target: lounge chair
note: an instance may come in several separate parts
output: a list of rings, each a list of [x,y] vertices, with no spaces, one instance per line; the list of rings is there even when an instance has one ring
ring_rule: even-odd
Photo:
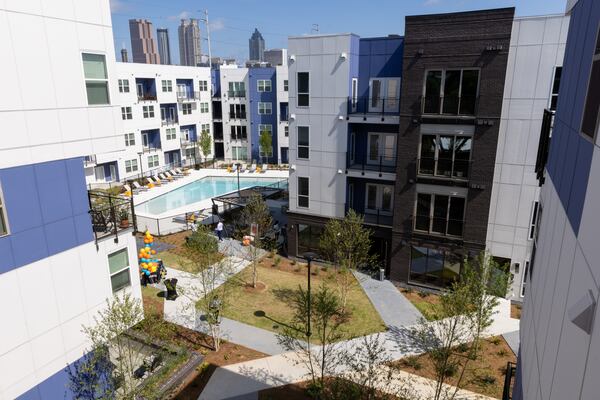
[[[155,186],[159,186],[162,184],[158,181],[156,181],[151,177],[147,177],[146,179],[149,185],[151,184],[151,185]]]
[[[267,171],[268,167],[268,164],[263,164],[261,168],[261,172],[263,173]]]
[[[171,181],[175,180],[180,178],[181,176],[171,174],[171,173],[167,171],[164,174],[167,178],[168,179]]]
[[[191,173],[187,170],[183,170],[183,172],[180,168],[176,168],[175,171],[178,173],[186,176],[190,174]]]
[[[239,172],[242,173],[244,173],[245,172],[247,168],[247,164],[241,164],[239,168]]]
[[[175,171],[175,169],[172,169],[167,172],[172,176],[172,177],[176,179],[181,178],[184,176],[184,175]]]
[[[160,185],[168,183],[169,182],[165,180],[161,180],[157,175],[154,175],[153,178],[156,183],[160,186]]]
[[[169,181],[173,181],[173,178],[166,175],[166,173],[160,173],[162,174],[158,174],[158,176],[161,180],[171,182]]]
[[[132,183],[135,190],[140,191],[144,191],[149,190],[144,186],[140,185],[137,181],[133,181]]]
[[[253,163],[250,168],[249,172],[252,173],[254,173],[255,172],[257,167],[255,163]]]
[[[123,195],[127,196],[125,197],[130,197],[138,191],[131,190],[133,189],[129,186],[130,185],[124,184],[123,187],[125,190],[125,192],[123,192]]]

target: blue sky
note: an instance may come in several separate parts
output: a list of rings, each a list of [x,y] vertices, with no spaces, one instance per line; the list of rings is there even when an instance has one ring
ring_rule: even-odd
[[[354,32],[362,37],[381,36],[393,33],[404,34],[404,16],[514,6],[517,16],[549,14],[564,12],[566,0],[360,0],[310,0],[298,1],[274,0],[169,0],[110,0],[115,40],[115,48],[118,54],[123,45],[130,49],[128,22],[129,18],[146,18],[153,22],[154,28],[163,27],[169,28],[171,55],[175,63],[179,62],[177,28],[180,18],[201,17],[200,10],[208,9],[211,26],[211,44],[213,56],[235,57],[242,63],[248,56],[248,39],[255,27],[261,31],[266,42],[266,48],[287,47],[287,36],[311,33],[314,24],[318,24],[320,33]],[[207,53],[206,41],[202,41],[203,53]]]

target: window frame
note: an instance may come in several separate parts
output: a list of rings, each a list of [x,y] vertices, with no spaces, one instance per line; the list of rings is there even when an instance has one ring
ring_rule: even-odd
[[[128,93],[130,92],[129,79],[118,79],[118,85],[120,94],[121,93]]]
[[[81,65],[83,76],[86,95],[87,103],[90,107],[111,105],[111,97],[109,81],[109,74],[106,53],[98,52],[94,52],[82,51],[80,59],[81,59]],[[101,79],[97,78],[88,78],[85,76],[84,55],[91,55],[100,56],[103,58],[104,70],[105,78]],[[88,87],[88,83],[103,83],[106,89],[107,99],[106,103],[98,103],[90,104],[89,100]]]
[[[469,134],[422,133],[419,137],[418,156],[417,175],[439,179],[461,180],[461,181],[470,179],[471,168],[471,164],[473,157],[473,149],[474,139],[473,134],[467,133]],[[442,175],[437,173],[438,167],[440,146],[439,145],[440,137],[453,137],[452,159],[451,162],[452,167],[450,176]],[[469,160],[459,160],[462,161],[466,161],[467,165],[467,172],[466,176],[458,177],[460,176],[455,176],[456,156],[456,146],[455,146],[457,138],[468,138],[471,140],[469,156]],[[431,174],[421,173],[421,165],[423,145],[423,136],[431,136],[435,137],[435,148],[433,158],[433,173]]]
[[[558,99],[560,88],[560,79],[562,79],[562,70],[563,66],[561,65],[555,65],[553,68],[552,78],[550,90],[550,95],[548,105],[548,109],[555,111]],[[554,94],[554,87],[556,83],[556,79],[557,71],[560,68],[561,73],[560,74],[558,91]],[[556,103],[554,107],[552,107],[554,97],[555,99],[556,97]]]
[[[596,120],[595,127],[592,137],[583,131],[586,114],[587,105],[589,96],[591,94],[590,87],[591,82],[595,64],[598,63],[600,69],[600,52],[599,48],[600,40],[600,22],[596,30],[597,32],[596,39],[594,49],[592,54],[592,58],[590,66],[590,71],[588,77],[586,88],[586,95],[585,100],[583,104],[583,108],[581,117],[580,130],[580,135],[592,142],[595,143],[598,137],[598,133],[600,129],[600,106],[596,111]]]
[[[310,160],[310,127],[308,126],[297,126],[296,130],[297,130],[296,140],[297,150],[297,154],[296,158],[300,160]],[[307,132],[307,143],[309,144],[300,144],[300,128],[306,128]],[[307,155],[306,157],[301,157],[300,154],[300,148],[306,149]]]
[[[166,140],[172,140],[176,139],[177,135],[176,136],[177,131],[175,127],[171,127],[173,128],[166,128],[165,131],[166,136]]]
[[[8,218],[8,214],[6,210],[6,205],[3,193],[2,185],[0,181],[0,219],[3,223],[5,228],[5,232],[0,231],[0,237],[4,237],[9,235],[11,234],[9,221]]]
[[[136,159],[132,159],[130,160],[125,160],[125,164],[124,162],[126,173],[128,173],[137,172],[139,168],[138,165],[138,160]],[[128,165],[129,162],[129,167]]]
[[[463,74],[465,70],[474,71],[478,71],[477,90],[474,98],[478,99],[480,94],[481,84],[481,67],[458,67],[454,68],[431,68],[425,69],[422,86],[422,98],[427,99],[426,86],[428,73],[434,71],[441,71],[440,90],[438,94],[440,101],[438,112],[434,113],[426,113],[424,110],[425,104],[422,105],[422,114],[429,115],[452,116],[472,116],[477,114],[475,109],[473,115],[460,113],[460,102],[458,105],[458,110],[456,114],[446,113],[443,112],[444,108],[444,100],[445,95],[444,88],[445,90],[446,72],[449,71],[453,71],[460,70],[460,77],[458,98],[462,98],[463,80]]]
[[[158,155],[154,154],[156,155],[149,155],[147,158],[148,169],[156,168],[160,166],[159,159]]]
[[[289,125],[284,125],[284,137],[289,137]]]
[[[528,283],[527,280],[527,275],[529,274],[530,262],[529,260],[525,260],[525,265],[522,271],[521,276],[521,283],[519,293],[520,297],[523,298],[525,294],[525,290]]]
[[[200,102],[200,113],[208,113],[209,111],[209,103],[207,102]]]
[[[389,216],[393,215],[394,201],[394,185],[389,185],[370,182],[365,183],[365,209],[364,207],[365,214],[375,214],[379,213],[380,215]],[[383,199],[383,193],[385,188],[391,189],[390,211],[382,209]],[[369,187],[375,187],[376,193],[376,200],[375,198],[376,205],[376,209],[369,208],[368,196],[369,194]]]
[[[135,135],[135,133],[126,133],[124,134],[125,140],[125,146],[128,147],[135,146],[136,142]]]
[[[191,115],[192,113],[192,103],[182,103],[181,106],[182,111],[182,115]]]
[[[426,192],[417,192],[415,198],[413,213],[414,216],[412,226],[414,232],[443,237],[451,237],[460,238],[464,237],[464,229],[467,205],[467,197],[457,195]],[[462,234],[460,235],[456,235],[449,233],[450,211],[451,208],[452,198],[463,199],[464,203],[463,205]],[[438,196],[447,198],[447,201],[445,217],[445,225],[444,234],[433,230],[433,226],[435,215],[435,201]],[[418,229],[417,226],[417,218],[421,216],[417,214],[419,195],[429,195],[430,199],[428,219],[428,230]]]
[[[351,83],[351,107],[352,111],[356,111],[358,102],[358,79],[357,77],[353,77]]]
[[[201,127],[200,132],[202,134],[206,133],[210,134],[210,123],[204,124],[205,123],[201,123]],[[205,128],[205,127],[207,127],[206,131]]]
[[[283,79],[283,90],[284,92],[288,92],[289,90],[289,79],[285,79],[284,81]]]
[[[396,164],[397,134],[388,132],[368,132],[367,145],[367,164],[372,165],[378,165],[380,164],[386,166],[392,166]],[[386,159],[385,153],[386,151],[385,144],[385,139],[388,137],[393,137],[394,141],[394,146],[392,147],[393,153],[390,160]],[[377,136],[379,139],[377,151],[377,160],[373,161],[371,158],[371,142],[373,136]],[[382,161],[380,161],[380,157],[383,157]]]
[[[258,102],[258,114],[261,115],[272,115],[272,102]],[[267,106],[268,104],[268,108]],[[262,111],[261,109],[262,107]]]
[[[309,177],[304,177],[298,176],[297,179],[298,190],[297,191],[297,207],[300,208],[304,208],[306,209],[310,207],[310,181]],[[300,188],[301,186],[300,181],[301,179],[306,180],[306,184],[307,192],[306,194],[301,194],[300,192]],[[301,198],[306,200],[306,205],[302,205],[301,202]]]
[[[199,91],[203,92],[208,91],[208,81],[206,80],[199,80]]]
[[[530,218],[530,223],[528,235],[528,241],[532,241],[535,237],[535,235],[537,228],[537,216],[539,212],[539,200],[535,200],[533,203]]]
[[[306,74],[308,80],[307,84],[308,90],[307,92],[300,92],[300,85],[297,83],[296,88],[296,98],[297,108],[306,108],[310,107],[310,72],[306,71],[300,71],[296,73],[297,82],[298,82],[299,82],[299,78],[300,74]],[[302,96],[306,96],[307,101],[306,105],[301,105],[300,102],[300,97]]]
[[[161,80],[161,88],[162,92],[169,93],[170,93],[173,91],[172,80]]]
[[[123,106],[121,107],[121,111],[122,119],[125,120],[132,120],[132,107],[130,106]]]
[[[264,80],[257,80],[257,92],[271,92],[272,90],[272,83],[270,79],[266,79]]]
[[[155,105],[143,105],[142,108],[143,114],[143,118],[147,118],[146,119],[155,117],[154,106]]]
[[[131,287],[132,283],[131,274],[131,265],[129,257],[129,250],[126,246],[122,248],[114,251],[107,255],[107,263],[112,293],[117,293],[127,288],[127,287]],[[127,266],[115,272],[111,272],[110,267],[110,260],[109,262],[110,257],[122,252],[126,252]],[[128,271],[128,283],[115,289],[113,286],[113,277],[123,273],[124,271]]]
[[[231,140],[242,141],[247,141],[247,129],[246,125],[230,125],[230,134]],[[235,131],[235,133],[233,132],[231,131]]]

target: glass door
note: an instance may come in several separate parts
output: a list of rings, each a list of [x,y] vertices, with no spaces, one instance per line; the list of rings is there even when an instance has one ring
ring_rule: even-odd
[[[368,164],[391,166],[395,165],[396,149],[396,134],[390,133],[369,133],[368,146]]]

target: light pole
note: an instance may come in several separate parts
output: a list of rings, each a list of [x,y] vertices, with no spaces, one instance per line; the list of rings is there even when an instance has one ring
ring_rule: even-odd
[[[307,293],[308,307],[307,330],[306,334],[310,343],[311,329],[311,266],[312,260],[318,257],[317,253],[312,252],[308,252],[303,254],[303,258],[307,259],[308,265],[307,281],[308,289]]]
[[[139,152],[137,153],[139,157],[140,167],[140,179],[143,178],[143,174],[142,157],[141,159],[143,152]]]
[[[238,198],[241,197],[240,189],[239,172],[240,174],[241,163],[236,163],[237,177],[238,196]]]

